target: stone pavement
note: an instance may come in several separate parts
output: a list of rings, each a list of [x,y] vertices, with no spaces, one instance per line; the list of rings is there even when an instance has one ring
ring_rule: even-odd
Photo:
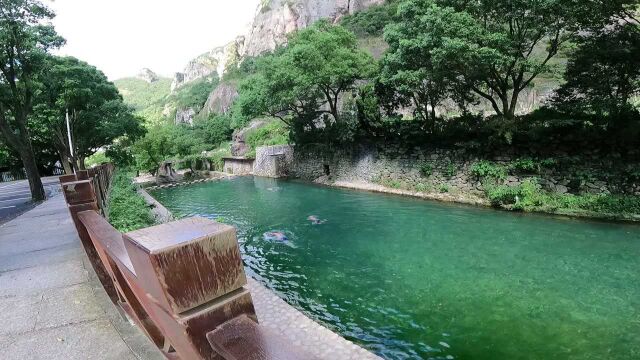
[[[85,255],[62,196],[58,195],[0,227],[0,324],[0,351],[2,359],[164,359],[139,329],[123,319],[102,288]]]
[[[256,280],[249,278],[248,284],[260,324],[272,329],[276,332],[282,334],[288,342],[323,360],[382,360],[377,356],[364,349],[317,323],[284,301],[272,291],[261,284]]]

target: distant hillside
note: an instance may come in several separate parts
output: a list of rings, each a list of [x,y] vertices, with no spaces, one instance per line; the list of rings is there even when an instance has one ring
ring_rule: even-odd
[[[142,79],[138,77],[129,77],[114,81],[114,83],[119,90],[126,103],[134,107],[138,112],[148,108],[153,105],[162,101],[170,94],[170,90],[172,79],[159,77],[155,81],[151,82]]]

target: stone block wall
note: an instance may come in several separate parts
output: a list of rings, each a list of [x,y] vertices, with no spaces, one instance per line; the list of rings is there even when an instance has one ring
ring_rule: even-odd
[[[239,158],[224,158],[223,160],[224,162],[223,169],[225,173],[236,175],[248,175],[252,173],[254,160],[253,159]]]
[[[256,158],[254,163],[253,174],[257,176],[277,178],[288,176],[293,163],[294,155],[293,148],[289,145],[278,145],[274,146],[257,147],[256,151]]]
[[[296,149],[290,171],[291,176],[311,181],[324,182],[336,181],[347,182],[364,181],[412,189],[442,189],[478,194],[484,191],[482,183],[471,171],[474,164],[482,160],[486,160],[507,167],[514,161],[528,155],[510,154],[501,154],[479,157],[463,150],[415,148],[408,150],[393,146],[385,146],[384,148],[364,147],[327,151],[313,148]],[[629,175],[629,168],[640,169],[640,161],[621,160],[618,155],[586,154],[578,160],[574,158],[564,160],[562,153],[553,157],[559,163],[534,174],[509,174],[504,180],[505,185],[517,185],[534,176],[546,190],[562,193],[612,193],[640,195],[640,181],[635,177]],[[429,171],[426,175],[423,170],[426,164]],[[571,166],[564,165],[566,161],[571,161]]]

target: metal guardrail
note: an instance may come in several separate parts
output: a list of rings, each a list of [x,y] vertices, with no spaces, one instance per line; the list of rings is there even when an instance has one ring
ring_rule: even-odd
[[[168,359],[313,359],[278,335],[259,325],[244,271],[235,228],[203,218],[189,218],[123,234],[114,229],[103,216],[109,189],[114,170],[113,165],[104,165],[97,168],[60,177],[66,201],[83,246],[91,263],[110,298],[138,325]]]

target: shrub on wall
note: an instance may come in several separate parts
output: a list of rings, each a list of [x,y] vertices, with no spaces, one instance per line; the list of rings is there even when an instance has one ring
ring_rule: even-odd
[[[471,169],[471,173],[479,179],[502,180],[507,177],[507,171],[504,166],[490,162],[485,160],[482,160],[472,165]]]

